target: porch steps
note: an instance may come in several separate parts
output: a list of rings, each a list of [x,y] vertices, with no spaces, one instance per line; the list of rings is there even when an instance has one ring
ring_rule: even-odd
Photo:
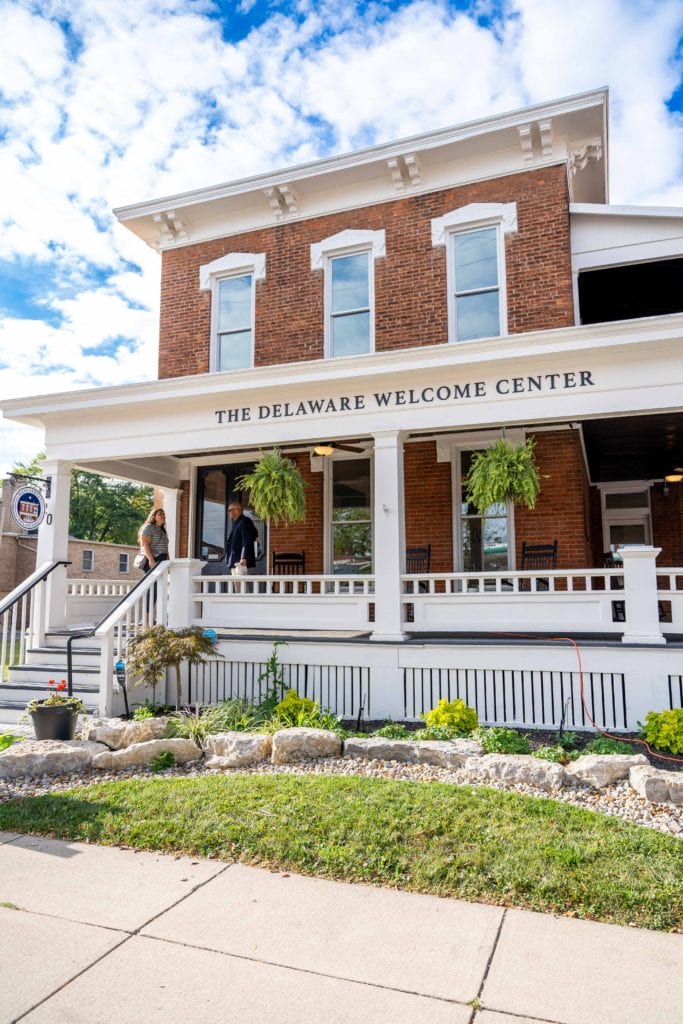
[[[70,633],[65,630],[47,634],[45,647],[27,649],[25,664],[10,667],[7,680],[0,685],[0,722],[10,724],[19,722],[30,700],[44,698],[48,692],[48,680],[53,679],[59,681],[67,678],[67,657],[66,646]],[[91,638],[77,638],[72,647],[73,665],[72,678],[73,695],[82,699],[89,713],[98,714],[99,682],[99,643]]]

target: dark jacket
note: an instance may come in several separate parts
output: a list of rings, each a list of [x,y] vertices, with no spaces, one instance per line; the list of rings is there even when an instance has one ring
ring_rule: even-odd
[[[232,522],[232,529],[227,542],[227,567],[230,568],[239,563],[242,559],[246,559],[247,566],[252,569],[255,565],[255,541],[257,537],[257,529],[254,523],[248,516],[243,515]]]

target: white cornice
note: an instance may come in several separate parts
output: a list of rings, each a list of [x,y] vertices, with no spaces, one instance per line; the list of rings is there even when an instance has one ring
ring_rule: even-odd
[[[8,419],[39,427],[50,421],[88,409],[145,405],[151,413],[154,403],[230,395],[234,405],[240,401],[239,395],[283,387],[388,377],[395,373],[447,370],[478,363],[494,363],[507,358],[556,353],[593,352],[602,348],[647,344],[672,340],[683,343],[683,313],[662,316],[517,334],[465,343],[433,345],[353,357],[281,364],[242,371],[196,375],[43,396],[0,400],[0,409]]]
[[[570,150],[587,139],[597,139],[606,151],[608,90],[602,89],[391,142],[275,171],[115,209],[118,219],[152,246],[163,249],[248,230],[271,223],[334,212],[355,205],[373,205],[408,193],[430,191],[451,184],[500,176],[567,160]],[[606,199],[606,160],[601,160],[584,196]],[[525,136],[520,146],[520,128]]]
[[[630,217],[637,218],[657,218],[661,219],[672,218],[683,218],[683,207],[652,207],[625,205],[608,205],[581,203],[571,203],[569,207],[570,216]]]

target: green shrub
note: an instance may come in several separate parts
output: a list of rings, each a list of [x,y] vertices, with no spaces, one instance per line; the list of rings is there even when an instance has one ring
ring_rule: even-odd
[[[248,704],[239,698],[233,698],[205,708],[198,708],[194,711],[182,711],[173,715],[169,723],[169,736],[189,738],[201,745],[206,736],[224,732],[239,731],[268,731],[262,728],[263,720],[259,708]]]
[[[531,752],[533,757],[565,765],[579,757],[579,752],[575,750],[568,750],[559,745],[542,746]]]
[[[578,734],[570,731],[571,732],[563,732],[562,734],[558,734],[557,744],[566,750],[573,750],[577,748],[580,742],[580,738]]]
[[[13,743],[17,742],[21,742],[22,737],[9,733],[0,734],[0,751],[8,749]]]
[[[426,741],[428,740],[447,741],[452,739],[459,735],[457,732],[447,726],[427,726],[416,733],[413,738]]]
[[[270,731],[280,728],[297,727],[318,728],[336,732],[341,736],[349,735],[342,726],[338,717],[325,709],[321,709],[318,703],[312,699],[299,696],[294,690],[290,689],[275,707],[272,718],[264,723],[264,727]]]
[[[644,737],[647,742],[659,750],[666,751],[676,754],[683,754],[683,709],[672,709],[659,712],[650,711],[646,716],[644,728]]]
[[[638,747],[609,737],[598,736],[588,742],[581,753],[586,754],[605,755],[620,754],[631,754],[638,753]]]
[[[443,697],[435,707],[423,716],[428,728],[437,727],[444,727],[450,729],[453,735],[469,735],[478,725],[478,719],[476,711],[459,698],[450,702]]]
[[[410,731],[402,723],[392,722],[388,722],[384,726],[376,730],[372,734],[373,737],[378,737],[390,739],[414,739],[418,738],[418,734]],[[421,731],[419,735],[421,737]]]
[[[144,704],[140,705],[134,709],[132,717],[134,721],[139,721],[148,719],[154,717],[162,716],[171,713],[174,709],[171,705],[163,704],[157,704],[147,699]]]
[[[477,729],[473,736],[481,745],[485,753],[522,754],[530,754],[531,748],[528,739],[523,735],[512,729],[501,727],[483,727]]]
[[[175,764],[175,757],[169,750],[161,753],[151,760],[149,766],[151,771],[157,773],[172,768]]]

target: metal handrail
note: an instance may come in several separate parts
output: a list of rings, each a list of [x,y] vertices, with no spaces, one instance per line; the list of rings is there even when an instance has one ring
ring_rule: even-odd
[[[2,615],[17,603],[39,583],[46,579],[54,570],[60,566],[67,566],[73,563],[69,560],[59,560],[50,563],[46,563],[36,570],[4,598],[0,603],[0,615]]]
[[[163,571],[168,569],[168,560],[159,563],[139,580],[132,587],[99,622],[88,628],[70,633],[66,643],[67,659],[67,692],[69,696],[73,695],[72,679],[73,671],[73,665],[72,644],[74,640],[87,638],[95,635],[108,623],[109,619],[115,620],[120,617],[122,611],[124,611],[137,600],[136,591],[143,589],[151,589],[152,584]]]

